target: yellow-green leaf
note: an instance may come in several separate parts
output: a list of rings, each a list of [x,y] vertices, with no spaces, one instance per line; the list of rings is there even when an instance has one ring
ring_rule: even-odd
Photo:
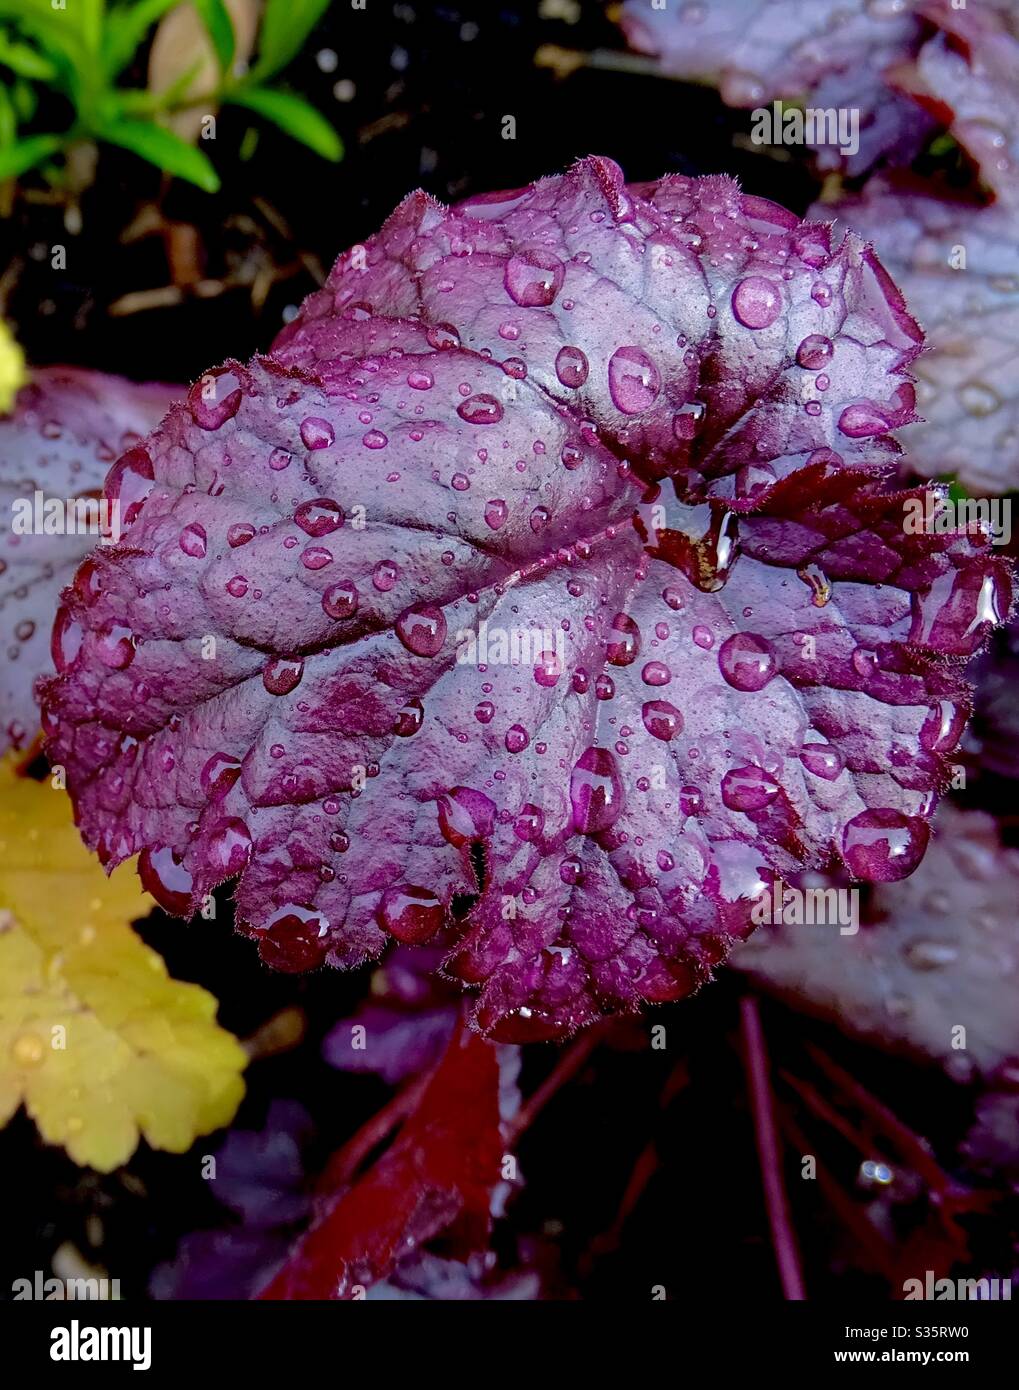
[[[236,1039],[216,1024],[217,1001],[201,987],[172,980],[161,957],[142,942],[129,925],[153,906],[126,865],[108,878],[79,840],[65,792],[16,775],[12,758],[0,761],[0,1126],[23,1104],[48,1142],[63,1145],[75,1162],[108,1172],[128,1159],[142,1136],[155,1148],[183,1153],[197,1137],[231,1122],[242,1096],[245,1053]]]

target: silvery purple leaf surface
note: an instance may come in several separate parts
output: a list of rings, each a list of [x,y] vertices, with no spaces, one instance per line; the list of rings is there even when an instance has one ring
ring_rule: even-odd
[[[563,176],[449,209],[420,193],[407,197],[376,237],[344,256],[267,356],[214,368],[110,474],[106,491],[124,503],[125,537],[80,568],[57,620],[44,723],[51,760],[65,767],[83,837],[111,865],[140,852],[142,880],[169,910],[189,915],[215,885],[236,877],[236,913],[267,963],[286,970],[361,964],[394,940],[443,947],[446,970],[479,990],[474,1023],[502,1041],[563,1035],[602,1015],[689,994],[750,928],[749,903],[776,876],[837,862],[855,877],[887,882],[914,870],[969,707],[963,664],[1011,607],[1008,571],[983,534],[917,534],[903,518],[923,494],[891,491],[897,431],[916,417],[910,368],[924,341],[897,288],[866,243],[794,217],[721,176],[629,187],[610,160],[588,159]]]

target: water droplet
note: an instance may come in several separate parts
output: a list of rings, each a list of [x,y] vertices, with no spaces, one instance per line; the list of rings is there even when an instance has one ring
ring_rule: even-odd
[[[631,665],[639,654],[641,646],[640,630],[636,622],[628,615],[618,612],[613,619],[606,648],[606,658],[609,663],[619,667]]]
[[[957,746],[966,723],[967,711],[963,704],[941,699],[931,705],[920,731],[920,744],[927,752],[949,753]]]
[[[759,330],[769,327],[779,317],[782,307],[781,292],[775,283],[761,276],[749,276],[738,283],[732,294],[732,307],[735,318],[743,325],[753,330]]]
[[[225,877],[233,877],[241,872],[250,858],[252,850],[251,836],[245,821],[235,817],[230,817],[217,823],[210,832],[208,842],[208,859],[211,866]]]
[[[408,884],[399,884],[387,888],[383,894],[377,914],[380,925],[399,941],[408,944],[419,944],[430,940],[442,927],[445,917],[445,909],[436,895],[425,888]]]
[[[943,968],[953,964],[958,960],[958,951],[956,947],[946,942],[920,940],[909,943],[905,948],[904,955],[907,962],[914,969],[924,972]]]
[[[319,914],[306,906],[289,903],[277,911],[259,933],[259,956],[265,964],[276,970],[286,973],[300,973],[320,966],[324,961],[326,949],[324,937],[328,924]]]
[[[63,674],[72,667],[80,651],[83,635],[82,627],[65,606],[61,606],[58,611],[51,637],[51,653],[56,671]]]
[[[821,744],[805,744],[800,751],[800,760],[809,772],[827,781],[834,781],[839,777],[844,767],[843,759],[837,749],[829,745]]]
[[[200,776],[201,785],[207,796],[217,798],[224,796],[239,778],[242,769],[240,760],[228,753],[218,752],[211,756],[203,766]]]
[[[178,539],[179,548],[187,555],[193,558],[205,558],[207,547],[207,538],[205,528],[198,523],[191,523],[182,529]]]
[[[303,443],[309,451],[315,451],[331,447],[335,440],[335,431],[330,422],[320,417],[308,417],[301,421],[300,430],[300,436]]]
[[[392,561],[384,560],[377,563],[372,572],[372,584],[378,592],[389,592],[395,584],[399,575],[398,566]]]
[[[349,581],[340,581],[330,586],[322,595],[322,609],[330,617],[339,621],[352,616],[357,609],[359,601],[359,594],[354,584]]]
[[[736,633],[725,640],[719,649],[718,660],[721,673],[728,684],[738,691],[755,692],[764,688],[774,677],[777,671],[777,661],[771,644],[763,637],[750,633]]]
[[[957,393],[960,402],[968,414],[977,418],[982,418],[998,410],[1002,404],[1001,398],[995,390],[986,383],[971,381],[959,386]]]
[[[834,346],[830,338],[822,335],[812,334],[804,338],[797,349],[796,360],[799,365],[808,370],[818,370],[826,365],[832,358]]]
[[[555,363],[556,374],[561,384],[571,389],[577,389],[586,382],[589,371],[589,365],[587,357],[579,347],[566,345],[558,351]]]
[[[702,624],[697,624],[692,631],[692,638],[695,644],[702,649],[709,650],[714,646],[714,636],[709,628]]]
[[[303,660],[296,658],[276,658],[269,662],[263,670],[262,677],[264,687],[268,693],[278,696],[284,696],[295,689],[303,678],[304,666]]]
[[[431,372],[421,369],[415,369],[408,374],[406,379],[409,386],[413,389],[420,391],[431,389],[434,384],[434,378]]]
[[[183,864],[182,859],[170,847],[143,848],[138,861],[138,873],[143,886],[163,909],[175,916],[185,917],[190,915],[193,877]]]
[[[682,714],[673,704],[663,700],[646,701],[642,707],[642,721],[649,734],[662,741],[669,742],[682,732],[684,725]]]
[[[637,346],[624,346],[614,352],[608,363],[608,381],[610,394],[617,409],[626,414],[637,414],[649,409],[657,397],[661,388],[661,378],[657,368],[648,355]]]
[[[505,522],[508,515],[508,508],[506,502],[501,499],[491,499],[486,503],[484,515],[486,523],[493,530],[499,529]]]
[[[290,465],[292,458],[291,453],[281,447],[277,447],[272,450],[268,460],[269,468],[273,471],[283,471]]]
[[[562,664],[556,651],[548,650],[540,653],[534,667],[534,678],[537,684],[546,688],[554,687],[560,679],[562,672]]]
[[[559,867],[559,875],[562,882],[568,885],[576,885],[582,879],[582,867],[580,859],[575,856],[569,856],[561,861]]]
[[[439,323],[428,328],[426,332],[426,338],[430,346],[437,350],[450,350],[460,347],[461,340],[458,330],[452,325],[448,323]]]
[[[331,551],[324,547],[318,546],[312,546],[302,551],[301,560],[303,567],[313,572],[321,569],[332,563],[334,557]]]
[[[236,548],[250,542],[256,534],[256,528],[248,523],[238,523],[231,526],[227,532],[227,543],[232,548]]]
[[[643,682],[649,686],[658,687],[669,683],[672,674],[668,666],[659,661],[652,661],[645,664],[641,674]]]
[[[242,402],[243,395],[238,376],[228,369],[219,369],[205,374],[192,385],[187,395],[187,405],[193,419],[204,431],[215,431],[236,415]]]
[[[134,660],[136,649],[134,634],[125,626],[117,624],[110,624],[99,630],[96,635],[96,651],[102,663],[111,669],[120,670],[126,668]]]
[[[530,737],[526,729],[521,724],[514,724],[507,730],[504,741],[507,751],[514,754],[524,751],[529,745]]]
[[[317,539],[325,536],[340,528],[344,521],[344,512],[337,502],[328,498],[317,498],[300,504],[294,512],[294,521],[306,534]]]
[[[394,724],[394,732],[397,736],[406,738],[414,736],[422,726],[424,718],[424,708],[420,699],[413,697],[398,711]]]
[[[722,803],[730,810],[748,812],[764,810],[775,798],[780,789],[778,784],[763,768],[752,765],[728,770],[724,775],[721,782]]]
[[[703,794],[700,788],[694,785],[687,785],[681,788],[679,802],[681,814],[686,817],[697,816],[703,810]]]
[[[248,582],[245,577],[239,575],[235,575],[228,580],[225,586],[226,590],[232,597],[241,598],[245,596],[248,590]]]
[[[507,293],[515,303],[523,307],[541,307],[551,305],[563,285],[566,270],[557,256],[542,250],[529,250],[511,257],[507,262],[504,273],[504,285]]]
[[[843,856],[852,876],[867,881],[884,882],[902,879],[914,870],[922,858],[928,841],[929,829],[925,821],[888,808],[877,808],[862,812],[849,821],[843,831]]]
[[[481,426],[499,423],[503,418],[504,412],[501,404],[493,395],[483,393],[470,396],[457,407],[457,414],[469,424]]]
[[[442,648],[447,632],[447,623],[441,608],[427,603],[418,603],[403,611],[396,619],[395,628],[398,638],[408,651],[420,657],[434,657]]]
[[[526,803],[521,809],[514,822],[514,834],[524,842],[532,842],[539,839],[543,831],[545,818],[543,811],[532,803]]]
[[[108,474],[104,487],[104,495],[108,500],[119,504],[121,523],[123,527],[129,526],[139,513],[154,484],[154,472],[151,458],[144,448],[138,447],[129,450],[120,457]]]
[[[379,450],[386,447],[388,443],[388,436],[383,432],[377,429],[373,429],[366,432],[362,438],[362,444],[367,448],[371,450]]]
[[[584,751],[576,763],[571,774],[570,791],[573,824],[578,832],[584,834],[596,834],[608,829],[615,823],[622,811],[624,795],[622,782],[615,757],[609,750],[591,746]]]

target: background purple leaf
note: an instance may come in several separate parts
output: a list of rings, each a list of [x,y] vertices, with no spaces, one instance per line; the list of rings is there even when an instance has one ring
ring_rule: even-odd
[[[131,443],[147,433],[167,409],[176,394],[175,388],[156,384],[137,385],[122,379],[71,367],[46,367],[34,371],[31,382],[19,392],[13,413],[0,419],[0,509],[3,515],[3,533],[0,537],[0,633],[4,654],[0,680],[0,749],[24,746],[35,734],[40,720],[32,689],[36,676],[53,670],[49,652],[50,634],[59,593],[96,541],[96,535],[14,535],[12,506],[16,499],[32,499],[37,488],[49,498],[69,499],[98,495],[110,465]]]

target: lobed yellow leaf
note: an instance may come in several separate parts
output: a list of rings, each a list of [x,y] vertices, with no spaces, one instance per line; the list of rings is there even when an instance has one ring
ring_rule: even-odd
[[[0,1126],[24,1103],[45,1140],[65,1147],[75,1162],[107,1172],[129,1159],[142,1135],[153,1147],[181,1153],[198,1137],[230,1122],[244,1092],[241,1074],[247,1059],[238,1041],[216,1023],[217,1000],[201,987],[171,979],[162,958],[139,939],[129,922],[147,914],[153,904],[128,865],[108,877],[79,839],[66,792],[16,775],[14,758],[0,759]]]

